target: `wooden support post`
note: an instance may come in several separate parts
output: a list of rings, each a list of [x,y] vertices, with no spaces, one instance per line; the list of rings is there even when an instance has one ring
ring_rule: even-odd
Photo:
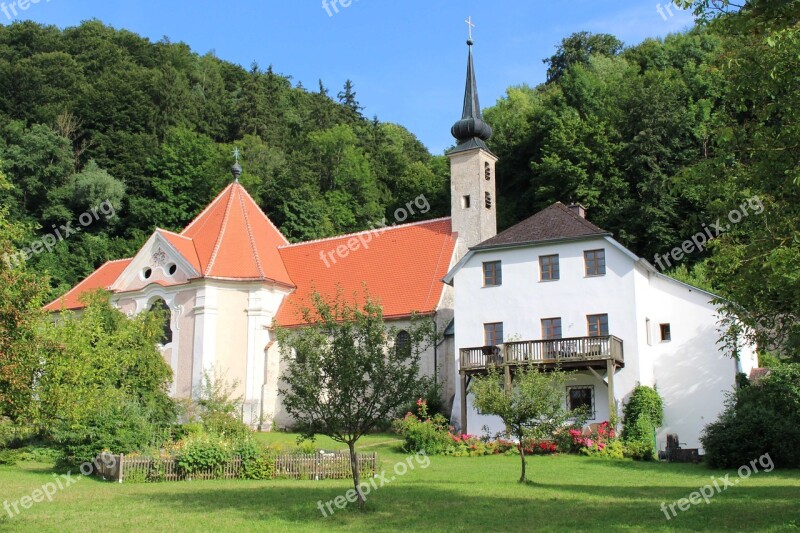
[[[608,397],[609,405],[609,419],[614,425],[614,429],[616,432],[616,419],[617,419],[615,395],[614,390],[614,376],[616,368],[616,363],[613,359],[609,359],[606,361],[607,365]]]
[[[461,430],[462,434],[466,434],[468,432],[467,429],[467,377],[466,373],[462,372],[461,375]]]

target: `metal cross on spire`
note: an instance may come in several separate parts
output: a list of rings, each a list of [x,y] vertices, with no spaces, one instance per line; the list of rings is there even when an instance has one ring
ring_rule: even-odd
[[[475,25],[472,21],[471,16],[464,22],[468,25],[469,29],[469,40],[471,41],[473,40],[473,36],[472,31],[475,26]]]
[[[233,151],[233,156],[237,165],[239,162],[239,160],[241,153],[238,147],[235,147]]]

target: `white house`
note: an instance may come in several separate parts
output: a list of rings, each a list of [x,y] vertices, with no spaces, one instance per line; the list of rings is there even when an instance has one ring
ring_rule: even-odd
[[[444,280],[454,286],[455,342],[460,381],[453,409],[453,420],[476,433],[486,424],[493,433],[503,430],[501,421],[494,417],[481,416],[473,409],[467,387],[472,375],[483,373],[493,358],[510,372],[519,365],[531,363],[553,368],[557,362],[565,369],[576,371],[564,393],[568,407],[589,406],[592,422],[608,421],[611,411],[621,416],[623,403],[637,384],[655,386],[665,401],[665,423],[658,433],[659,450],[664,448],[667,433],[677,433],[684,447],[701,448],[699,437],[704,426],[716,419],[723,407],[724,393],[733,389],[737,372],[749,373],[757,364],[757,355],[751,346],[744,346],[738,361],[719,350],[716,309],[710,302],[715,296],[664,275],[613,239],[611,235],[586,220],[584,207],[555,204],[513,227],[471,248]],[[500,346],[496,356],[485,346]]]

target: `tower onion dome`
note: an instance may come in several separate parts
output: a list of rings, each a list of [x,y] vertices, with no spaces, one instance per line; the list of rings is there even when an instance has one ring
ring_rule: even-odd
[[[452,126],[451,132],[458,142],[458,145],[454,151],[460,151],[475,148],[487,149],[485,142],[491,138],[493,132],[491,127],[483,121],[480,107],[473,61],[472,47],[474,43],[471,39],[467,41],[469,49],[466,84],[462,118]]]

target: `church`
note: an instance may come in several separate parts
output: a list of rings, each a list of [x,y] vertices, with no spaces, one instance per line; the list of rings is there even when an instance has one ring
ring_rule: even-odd
[[[454,343],[452,289],[441,280],[469,248],[496,234],[495,195],[495,158],[485,144],[493,131],[481,118],[470,39],[463,115],[451,130],[459,144],[450,152],[452,212],[450,217],[388,227],[291,245],[238,181],[241,168],[234,164],[232,181],[180,234],[157,228],[134,257],[107,262],[63,296],[46,306],[47,311],[76,310],[83,308],[82,295],[100,288],[111,292],[113,305],[130,315],[157,307],[167,310],[171,319],[160,348],[174,375],[171,393],[176,397],[191,397],[198,389],[205,372],[213,370],[239,386],[236,394],[243,398],[243,421],[260,429],[291,426],[291,420],[282,407],[278,392],[282,363],[273,328],[303,326],[300,310],[308,302],[313,290],[332,296],[340,286],[345,294],[362,293],[364,287],[381,303],[385,319],[401,330],[414,314],[434,320],[441,340],[422,354],[422,371],[441,382],[446,403],[454,397],[457,371]]]

